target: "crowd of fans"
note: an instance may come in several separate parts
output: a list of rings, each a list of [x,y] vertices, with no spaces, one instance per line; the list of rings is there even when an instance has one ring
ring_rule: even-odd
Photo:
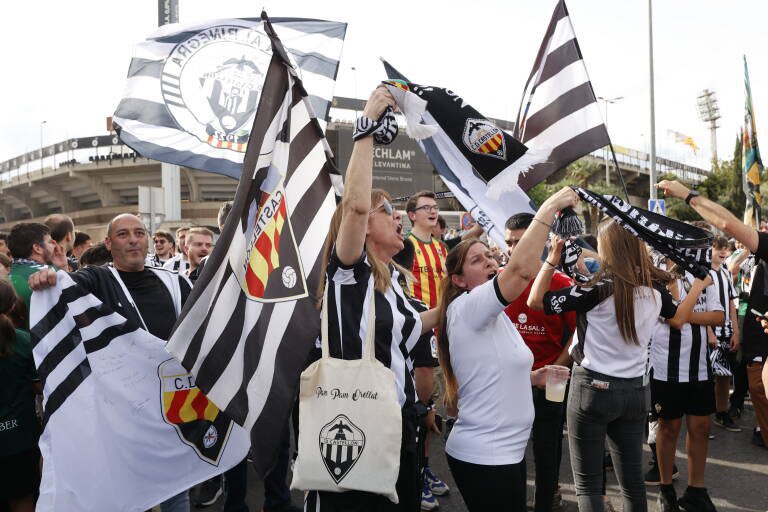
[[[768,402],[762,377],[768,350],[768,226],[752,230],[719,205],[672,181],[658,184],[667,195],[685,200],[705,219],[698,226],[714,234],[712,268],[706,279],[696,279],[608,218],[599,224],[596,235],[579,237],[582,252],[575,267],[584,279],[577,284],[562,268],[564,240],[550,233],[556,212],[578,205],[578,196],[568,187],[549,197],[535,214],[516,214],[506,224],[506,249],[492,246],[478,225],[449,237],[433,192],[416,192],[404,206],[412,231],[403,234],[403,218],[385,191],[371,188],[371,137],[357,140],[346,178],[345,195],[334,216],[324,251],[331,321],[339,324],[329,342],[332,357],[359,358],[365,329],[375,329],[376,358],[397,373],[395,377],[403,420],[402,449],[397,488],[400,504],[366,492],[334,493],[310,490],[306,498],[307,510],[434,510],[450,488],[429,464],[430,434],[446,435],[446,456],[454,480],[470,511],[525,510],[527,504],[525,453],[531,439],[536,474],[532,510],[546,512],[563,506],[558,485],[565,423],[579,510],[605,510],[605,470],[613,466],[621,486],[624,510],[646,510],[646,485],[659,485],[659,511],[715,511],[704,482],[711,422],[729,432],[752,428],[752,444],[764,450],[768,442]],[[138,216],[126,212],[109,221],[104,240],[96,243],[64,214],[51,215],[43,223],[21,222],[0,237],[0,506],[15,511],[33,511],[41,464],[37,441],[41,430],[40,383],[36,378],[29,333],[29,309],[32,293],[55,282],[57,269],[69,272],[73,280],[126,318],[133,318],[160,339],[168,339],[178,314],[214,246],[215,233],[205,226],[149,233]],[[247,459],[229,471],[200,485],[195,505],[211,505],[226,492],[225,511],[246,511]],[[295,510],[286,481],[290,460],[287,424],[279,460],[265,481],[265,512]],[[689,478],[683,495],[677,499],[675,449],[685,419]],[[394,100],[378,88],[363,114],[376,119]],[[187,490],[159,505],[163,512],[190,510],[190,494]],[[566,376],[572,367],[569,391],[559,396],[547,387],[555,375]],[[375,325],[366,325],[359,299],[374,293]],[[757,424],[740,425],[747,395],[751,398]],[[648,442],[652,456],[651,467],[643,471],[643,443]],[[218,217],[220,230],[232,206],[225,202]]]

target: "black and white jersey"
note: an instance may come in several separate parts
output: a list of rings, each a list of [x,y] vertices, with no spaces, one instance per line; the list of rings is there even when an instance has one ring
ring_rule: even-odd
[[[189,263],[184,259],[182,255],[177,255],[172,258],[166,261],[161,267],[167,270],[171,270],[183,275],[187,271],[189,267]]]
[[[708,354],[707,327],[699,325],[687,323],[679,330],[672,327],[667,323],[658,321],[654,332],[651,350],[651,366],[653,370],[653,379],[671,382],[697,382],[710,380],[712,376]],[[716,285],[714,283],[702,291],[694,307],[693,312],[702,312],[723,311],[723,307],[720,301]],[[677,279],[677,285],[680,295],[680,301],[684,300],[694,280],[692,274],[686,273],[685,279]]]
[[[719,270],[710,270],[714,286],[717,290],[717,296],[723,308],[725,316],[725,321],[723,326],[714,326],[713,331],[718,340],[729,340],[733,334],[733,330],[730,303],[738,296],[734,286],[731,272],[722,264]]]
[[[328,338],[331,357],[349,360],[361,358],[365,339],[369,328],[368,321],[369,303],[367,299],[370,289],[374,287],[374,278],[371,267],[364,253],[355,265],[345,266],[339,261],[334,250],[327,267],[328,305]],[[391,286],[383,293],[375,290],[375,355],[377,360],[393,371],[400,405],[416,400],[411,354],[421,333],[421,320],[419,314],[407,299],[398,283],[398,271],[392,268]]]
[[[145,260],[145,266],[150,267],[159,268],[163,268],[163,267],[167,260],[161,260],[157,254],[148,254]]]
[[[676,308],[671,295],[662,284],[652,287],[639,287],[635,289],[634,302],[634,312],[635,326],[639,344],[625,341],[621,335],[618,324],[613,295],[613,283],[609,280],[604,280],[591,287],[575,286],[555,291],[546,292],[544,299],[544,311],[548,314],[560,314],[566,311],[575,311],[577,315],[576,331],[569,352],[576,363],[588,369],[614,377],[625,378],[636,378],[644,375],[647,368],[647,351],[657,317],[671,318],[676,314]]]

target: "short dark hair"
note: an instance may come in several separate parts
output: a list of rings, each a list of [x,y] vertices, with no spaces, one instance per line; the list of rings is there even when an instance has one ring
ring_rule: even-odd
[[[69,216],[61,214],[52,214],[45,219],[44,223],[50,230],[50,235],[57,243],[61,243],[69,233],[73,233],[75,229],[73,221]]]
[[[512,216],[506,221],[505,226],[506,230],[514,230],[527,229],[533,221],[534,215],[530,213],[522,212],[523,213],[518,213]]]
[[[415,211],[418,200],[419,199],[424,197],[429,198],[436,200],[436,196],[434,192],[426,190],[421,191],[417,192],[409,198],[406,204],[406,212],[411,212]]]
[[[73,247],[77,247],[86,243],[90,240],[91,240],[91,236],[85,232],[77,231],[75,233],[74,243],[73,241]]]
[[[217,220],[218,225],[220,230],[222,229],[231,210],[233,205],[233,201],[225,201],[221,206],[218,213]]]
[[[0,232],[0,240],[2,240],[6,242],[7,243],[8,238],[8,234],[3,232]]]
[[[153,239],[157,237],[165,238],[171,245],[175,247],[175,240],[173,236],[169,231],[163,230],[157,230],[153,235]]]
[[[112,255],[103,242],[99,242],[88,249],[81,254],[79,261],[80,267],[93,266],[100,266],[112,261]]]
[[[447,225],[445,218],[442,215],[438,215],[437,222],[441,229],[446,229]]]
[[[12,228],[7,241],[9,250],[14,258],[28,258],[32,253],[33,245],[37,244],[43,247],[44,243],[45,235],[50,235],[50,229],[45,224],[37,223],[19,223]]]
[[[715,236],[713,240],[713,247],[719,249],[723,248],[727,248],[729,246],[729,242],[727,238],[723,236]]]

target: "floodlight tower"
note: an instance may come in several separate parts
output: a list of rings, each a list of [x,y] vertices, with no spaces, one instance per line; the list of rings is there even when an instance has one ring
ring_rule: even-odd
[[[719,106],[714,91],[704,89],[697,98],[697,102],[699,117],[701,121],[709,124],[711,139],[711,146],[712,162],[713,166],[717,164],[718,159],[717,152],[716,131],[719,126],[717,122],[720,118]]]

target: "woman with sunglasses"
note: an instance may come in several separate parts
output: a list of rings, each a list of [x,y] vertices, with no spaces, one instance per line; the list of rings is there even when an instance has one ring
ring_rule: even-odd
[[[401,217],[392,207],[389,196],[384,190],[372,189],[373,138],[370,134],[355,141],[346,175],[344,196],[332,219],[323,257],[323,268],[327,277],[325,298],[328,302],[329,346],[331,358],[360,359],[368,330],[375,329],[375,357],[393,372],[402,413],[403,431],[397,490],[399,504],[394,504],[385,496],[356,491],[338,493],[309,491],[305,504],[306,510],[317,511],[339,510],[368,512],[389,511],[415,511],[419,509],[421,486],[417,467],[415,429],[415,391],[409,356],[421,334],[433,328],[436,323],[436,311],[417,312],[410,304],[397,280],[402,271],[391,259],[404,248]],[[394,108],[396,102],[385,88],[379,87],[371,95],[362,114],[372,126],[377,123],[388,107]],[[375,325],[367,325],[366,302],[370,288],[374,288]]]

